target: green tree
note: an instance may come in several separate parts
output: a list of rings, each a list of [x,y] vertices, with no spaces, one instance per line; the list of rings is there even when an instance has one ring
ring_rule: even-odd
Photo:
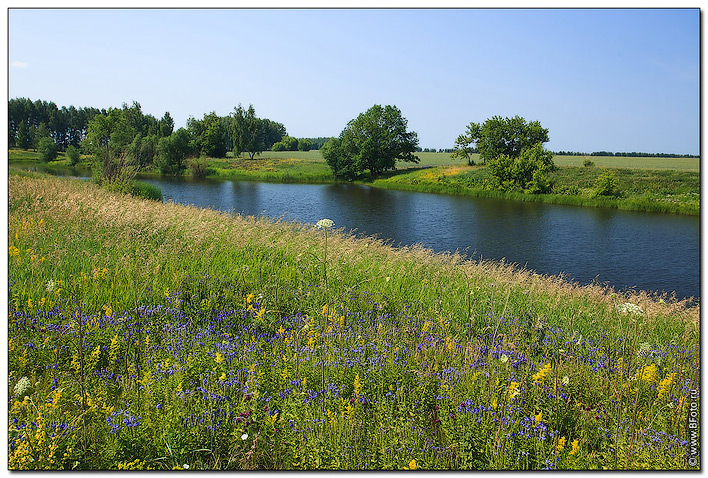
[[[75,166],[79,162],[80,158],[80,153],[79,149],[72,145],[69,145],[66,150],[66,154],[69,159],[69,163],[71,166]]]
[[[474,145],[481,158],[485,163],[489,160],[505,155],[511,158],[517,158],[523,150],[529,148],[538,143],[548,142],[548,129],[543,128],[538,120],[527,123],[525,119],[519,116],[511,118],[503,118],[499,116],[495,116],[481,124],[472,122],[467,127],[466,132],[457,138],[454,157],[469,159],[469,155]]]
[[[46,136],[39,139],[37,146],[37,150],[40,156],[40,160],[44,162],[48,162],[53,160],[57,158],[58,153],[58,149],[56,144],[51,137]]]
[[[503,154],[487,162],[488,175],[485,184],[488,189],[495,189],[505,191],[523,191],[533,194],[550,192],[552,185],[546,174],[555,168],[551,152],[544,149],[540,142],[528,148],[524,149],[518,157],[513,157]]]
[[[174,129],[174,121],[171,116],[169,112],[166,112],[162,118],[159,122],[159,133],[160,137],[164,137],[168,136],[172,134]]]
[[[168,174],[177,175],[182,173],[186,167],[185,161],[188,155],[193,151],[190,147],[190,136],[187,130],[180,128],[169,136],[160,138],[157,149],[157,157],[154,162],[159,168],[162,174]]]
[[[264,132],[264,122],[256,117],[253,105],[249,105],[248,109],[244,109],[240,104],[236,107],[232,117],[232,128],[231,135],[233,143],[233,151],[235,156],[240,156],[243,152],[248,152],[250,159],[254,158],[256,154],[260,154],[265,149]]]
[[[304,138],[300,138],[299,140],[298,138],[297,149],[300,151],[309,151],[311,148],[311,143],[308,139]]]
[[[214,111],[204,115],[203,124],[203,131],[200,138],[200,151],[210,157],[217,158],[225,157],[226,153],[226,132],[220,119]]]
[[[25,150],[29,149],[32,145],[30,131],[26,123],[23,121],[19,123],[19,124],[15,141],[18,148]]]
[[[407,131],[407,121],[396,106],[387,105],[383,107],[379,105],[374,105],[356,118],[350,121],[340,134],[338,143],[331,143],[323,154],[335,176],[350,179],[355,175],[362,174],[365,170],[369,170],[370,177],[375,178],[383,172],[390,169],[394,169],[397,160],[417,163],[420,159],[413,154],[418,144],[417,133]]]
[[[86,137],[82,143],[82,149],[95,156],[92,172],[95,181],[99,183],[119,181],[124,183],[130,181],[137,171],[132,157],[128,152],[135,136],[135,130],[128,126],[123,110],[112,108],[104,114],[97,114],[89,122]]]

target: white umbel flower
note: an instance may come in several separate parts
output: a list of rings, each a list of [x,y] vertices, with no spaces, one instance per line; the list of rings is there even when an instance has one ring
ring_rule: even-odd
[[[320,229],[324,228],[326,229],[331,228],[333,227],[335,223],[330,219],[321,219],[316,223],[316,227]]]
[[[17,396],[24,396],[26,392],[30,389],[31,383],[28,377],[24,377],[20,378],[14,388],[14,394]]]

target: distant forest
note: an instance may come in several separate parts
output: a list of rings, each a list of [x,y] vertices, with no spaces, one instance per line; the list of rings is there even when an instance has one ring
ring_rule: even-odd
[[[65,151],[68,146],[79,147],[86,135],[89,122],[98,114],[106,115],[110,109],[105,108],[64,106],[59,107],[53,102],[23,98],[10,99],[8,105],[8,143],[10,147],[19,147],[25,149],[36,147],[36,138],[49,135],[55,142],[60,151]],[[139,131],[144,135],[153,135],[157,137],[169,136],[174,128],[174,122],[168,111],[159,120],[151,115],[142,113],[139,103],[133,101],[132,105],[124,104],[122,108],[136,122],[140,123]],[[665,153],[619,152],[597,151],[592,153],[567,151],[557,151],[554,155],[583,156],[648,157],[671,158],[699,158],[699,155],[692,155]],[[266,119],[270,126],[278,127],[277,135],[265,144],[270,149],[274,143],[273,139],[281,140],[287,134],[283,125]],[[300,138],[309,142],[310,149],[319,150],[331,137]],[[454,148],[418,148],[416,152],[429,152],[452,153]]]

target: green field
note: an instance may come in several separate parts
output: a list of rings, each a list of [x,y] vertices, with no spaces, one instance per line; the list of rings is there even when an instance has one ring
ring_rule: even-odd
[[[583,156],[573,156],[555,155],[553,159],[557,166],[582,166],[585,159],[593,161],[598,168],[612,168],[635,169],[693,171],[698,172],[700,168],[700,158],[667,158],[633,157]],[[452,159],[450,153],[440,153],[420,152],[415,154],[421,159],[418,164],[403,162],[397,164],[398,168],[432,166],[465,165],[465,161]],[[319,151],[314,150],[306,152],[295,151],[291,152],[274,152],[268,151],[257,157],[263,159],[270,158],[283,160],[292,158],[305,160],[309,162],[324,162]],[[479,164],[479,154],[474,154],[471,158]]]
[[[84,181],[14,173],[9,178],[8,468],[13,469],[492,469],[699,469],[687,465],[690,435],[685,416],[700,397],[699,308],[642,293],[621,294],[596,286],[582,287],[499,263],[464,261],[460,256],[434,254],[419,247],[395,249],[371,238],[355,239],[339,232],[121,196]]]

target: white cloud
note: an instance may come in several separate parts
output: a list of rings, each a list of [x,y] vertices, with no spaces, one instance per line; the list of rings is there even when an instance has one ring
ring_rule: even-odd
[[[23,69],[28,67],[29,66],[28,63],[21,61],[13,61],[9,63],[12,68],[18,68]]]

